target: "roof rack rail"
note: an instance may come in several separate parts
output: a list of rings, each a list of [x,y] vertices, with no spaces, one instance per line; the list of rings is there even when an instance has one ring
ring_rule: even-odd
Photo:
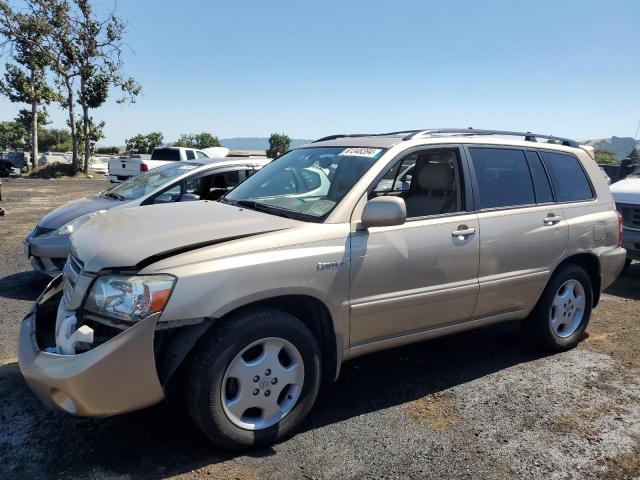
[[[374,136],[377,134],[334,134],[336,135],[331,135],[320,138],[313,141],[310,143],[314,143],[342,138],[362,137],[369,136]]]
[[[529,132],[522,132],[495,130],[488,130],[469,128],[461,128],[429,129],[412,131],[401,139],[404,141],[416,138],[438,134],[451,134],[474,135],[497,135],[523,137],[525,141],[536,142],[538,138],[556,141],[566,146],[575,147],[579,147],[579,143],[574,140],[555,136],[540,134]]]

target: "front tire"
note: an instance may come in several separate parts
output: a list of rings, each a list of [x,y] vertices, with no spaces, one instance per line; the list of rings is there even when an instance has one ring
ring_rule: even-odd
[[[196,424],[218,446],[233,450],[271,445],[290,434],[306,417],[315,401],[320,383],[320,351],[315,337],[300,320],[280,310],[264,309],[235,314],[219,327],[215,325],[196,347],[187,376],[186,400],[189,411]]]
[[[562,267],[553,275],[536,306],[527,321],[528,331],[538,345],[546,349],[554,351],[563,351],[575,347],[581,339],[590,319],[593,302],[593,295],[592,284],[589,276],[584,269],[577,265],[568,264]]]

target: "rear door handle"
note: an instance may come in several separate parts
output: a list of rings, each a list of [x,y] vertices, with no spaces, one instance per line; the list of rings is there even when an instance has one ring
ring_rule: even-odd
[[[458,237],[459,239],[463,239],[467,236],[474,235],[476,232],[475,228],[469,228],[465,225],[460,225],[457,230],[453,231],[452,234],[453,237]]]
[[[545,225],[553,225],[559,223],[562,219],[563,218],[554,214],[549,214],[545,217],[543,221]]]

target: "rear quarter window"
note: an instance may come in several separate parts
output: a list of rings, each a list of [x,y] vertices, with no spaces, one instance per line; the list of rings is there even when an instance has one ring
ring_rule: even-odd
[[[556,197],[559,202],[567,202],[589,200],[594,198],[594,194],[585,172],[576,157],[572,155],[558,152],[542,151],[542,156],[552,181],[556,193]]]

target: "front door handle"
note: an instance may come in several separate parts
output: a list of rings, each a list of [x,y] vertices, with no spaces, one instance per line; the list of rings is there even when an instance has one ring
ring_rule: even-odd
[[[549,213],[544,219],[543,221],[545,225],[553,225],[559,223],[562,219],[563,218],[552,213]]]
[[[461,240],[468,236],[473,235],[477,232],[476,231],[475,228],[470,228],[465,225],[460,225],[457,230],[453,231],[452,234],[453,237],[457,237]]]

